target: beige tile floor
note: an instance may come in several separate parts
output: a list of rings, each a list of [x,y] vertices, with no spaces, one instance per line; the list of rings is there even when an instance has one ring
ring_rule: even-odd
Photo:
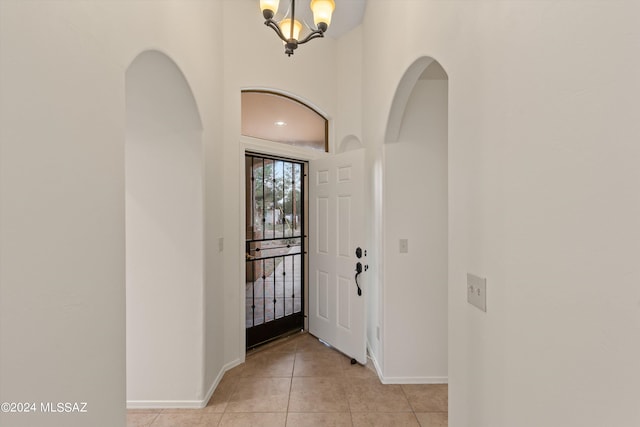
[[[128,410],[127,427],[240,427],[245,426],[272,427],[359,427],[363,426],[408,427],[446,427],[448,423],[448,385],[382,385],[371,366],[352,365],[347,357],[324,345],[311,335],[302,333],[278,341],[248,354],[245,363],[227,372],[206,407],[197,409]]]

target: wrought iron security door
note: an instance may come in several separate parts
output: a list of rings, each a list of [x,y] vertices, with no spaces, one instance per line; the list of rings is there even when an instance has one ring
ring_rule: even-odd
[[[293,330],[301,330],[304,326],[304,255],[305,239],[304,178],[305,164],[297,161],[266,157],[262,155],[246,154],[246,166],[246,344],[249,349]]]

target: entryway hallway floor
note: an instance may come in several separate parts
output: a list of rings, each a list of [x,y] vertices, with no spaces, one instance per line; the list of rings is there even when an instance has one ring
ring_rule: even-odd
[[[348,358],[306,333],[300,333],[277,341],[247,354],[246,363],[230,370],[224,376],[207,406],[198,409],[128,410],[127,427],[240,427],[247,426],[270,427],[359,427],[363,426],[408,427],[446,427],[448,423],[448,385],[382,385],[371,366],[351,365]]]

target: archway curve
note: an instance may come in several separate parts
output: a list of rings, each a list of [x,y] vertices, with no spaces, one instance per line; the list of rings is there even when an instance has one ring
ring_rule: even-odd
[[[384,219],[382,223],[380,252],[382,303],[382,341],[383,378],[388,384],[405,382],[439,384],[448,382],[448,242],[449,238],[448,191],[448,76],[439,62],[430,57],[423,56],[409,64],[399,83],[393,98],[382,149],[381,176],[381,203]],[[385,316],[385,309],[391,304],[403,308],[402,312],[394,312],[394,316]]]
[[[356,135],[350,134],[343,138],[338,148],[337,152],[342,153],[363,148],[364,147],[360,139]]]
[[[408,67],[400,81],[396,90],[391,106],[387,123],[384,142],[387,143],[393,143],[397,141],[401,129],[403,116],[410,96],[418,80],[422,74],[432,63],[436,62],[446,71],[440,62],[429,56],[422,56],[417,59]]]
[[[271,87],[263,86],[249,86],[241,88],[240,93],[245,92],[263,92],[270,93],[281,96],[289,98],[313,110],[318,114],[322,116],[327,120],[331,120],[332,118],[326,111],[316,104],[312,102],[308,99],[304,97],[288,91],[281,89]]]
[[[242,88],[241,93],[241,135],[248,137],[284,144],[299,148],[316,150],[325,152],[329,152],[329,118],[322,110],[307,100],[295,95],[279,90],[260,88]]]
[[[149,407],[150,402],[162,402],[165,407],[188,406],[203,407],[202,394],[204,357],[203,342],[204,330],[202,297],[204,288],[204,201],[202,123],[195,97],[185,76],[175,62],[164,53],[154,50],[141,52],[125,71],[125,187],[126,321],[127,407],[132,408]]]
[[[145,50],[137,55],[132,61],[128,67],[125,74],[127,131],[198,131],[202,130],[202,121],[196,99],[185,75],[173,59],[163,52],[156,50]]]

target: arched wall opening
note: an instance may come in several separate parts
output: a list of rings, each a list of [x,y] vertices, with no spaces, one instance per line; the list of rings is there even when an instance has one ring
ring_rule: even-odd
[[[448,76],[438,62],[428,57],[422,57],[414,62],[405,73],[398,87],[390,113],[384,148],[384,214],[384,320],[384,358],[383,377],[387,383],[448,383],[447,351],[448,343],[448,160]]]
[[[203,189],[202,126],[197,106],[191,90],[182,72],[169,57],[159,51],[145,51],[136,57],[126,72],[125,210],[126,230],[126,316],[127,401],[130,408],[143,407],[201,406],[203,382],[203,287],[204,275],[203,252]]]

